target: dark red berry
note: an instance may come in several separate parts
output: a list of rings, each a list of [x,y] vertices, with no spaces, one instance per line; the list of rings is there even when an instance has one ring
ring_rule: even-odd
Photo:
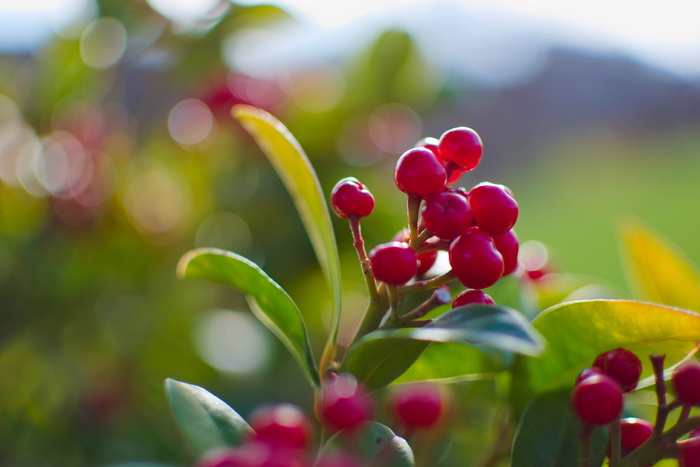
[[[675,392],[679,400],[685,404],[696,406],[700,406],[700,365],[694,362],[690,362],[683,365],[676,370],[672,377],[672,381]]]
[[[311,424],[302,410],[293,404],[280,403],[282,404],[266,405],[258,408],[251,414],[250,425],[255,432],[255,440],[268,443],[274,446],[282,446],[294,449],[305,449],[311,441]]]
[[[433,250],[422,253],[417,256],[418,264],[416,275],[421,276],[425,274],[434,264],[437,258],[438,252]]]
[[[446,183],[446,175],[445,168],[431,151],[425,148],[414,148],[405,152],[398,160],[395,171],[395,182],[398,188],[403,192],[409,194],[414,194],[419,196],[425,198],[433,194],[439,193],[445,189]]]
[[[375,204],[374,197],[363,184],[353,177],[347,177],[339,181],[332,190],[331,197],[331,205],[334,212],[342,219],[355,214],[361,217],[365,217],[373,211]]]
[[[447,131],[440,137],[438,147],[440,157],[444,161],[453,163],[460,167],[463,171],[470,171],[477,167],[481,159],[483,152],[483,145],[480,137],[473,129],[466,127],[458,127]]]
[[[467,199],[459,194],[447,191],[444,191],[426,198],[421,214],[425,227],[438,237],[447,240],[452,240],[460,235],[470,227],[472,226],[472,213]]]
[[[410,430],[431,428],[439,422],[445,413],[446,403],[444,392],[441,387],[435,384],[426,383],[401,386],[394,391],[389,400],[389,407],[390,411],[397,421],[404,427]]]
[[[430,150],[435,156],[438,160],[442,160],[440,157],[438,148],[439,140],[433,137],[426,137],[417,142],[414,147],[418,148],[422,147]]]
[[[605,374],[602,369],[595,367],[591,367],[583,370],[578,376],[575,383],[577,385],[582,381],[587,378],[594,375],[598,375]]]
[[[376,279],[385,282],[389,284],[400,285],[405,283],[415,276],[418,267],[416,253],[408,244],[401,242],[391,242],[379,245],[372,249],[369,256],[373,273]]]
[[[653,425],[649,422],[642,419],[630,417],[631,418],[625,418],[620,421],[621,439],[621,449],[623,458],[649,439],[653,431]]]
[[[623,348],[618,348],[600,354],[594,361],[593,366],[601,369],[606,374],[618,382],[624,392],[630,392],[636,387],[642,372],[642,364],[639,358],[635,354],[628,350]]]
[[[679,457],[679,467],[700,467],[700,428],[692,431],[689,436],[689,439],[681,443],[681,453]]]
[[[452,308],[463,306],[469,304],[478,304],[495,305],[493,298],[481,290],[475,289],[469,289],[462,292],[455,297],[452,302]]]
[[[320,412],[321,420],[325,425],[336,430],[351,429],[366,421],[371,420],[373,413],[373,408],[371,399],[351,374],[341,374],[327,384],[323,389]]]
[[[518,216],[518,205],[509,190],[504,186],[486,182],[478,184],[470,190],[468,195],[470,204],[476,225],[494,235],[502,234],[511,229],[516,223]]]
[[[623,394],[618,383],[608,376],[604,375],[593,375],[586,378],[576,385],[572,393],[571,402],[573,410],[582,421],[594,425],[605,425],[610,423],[619,417],[623,409]]]
[[[503,276],[505,276],[515,272],[518,266],[519,241],[515,233],[512,229],[502,234],[492,235],[497,249],[502,255],[504,263],[504,267]]]
[[[458,279],[468,288],[479,289],[486,288],[496,283],[502,275],[504,266],[503,258],[496,248],[493,238],[486,232],[477,227],[471,227],[452,242],[449,248],[449,262]]]

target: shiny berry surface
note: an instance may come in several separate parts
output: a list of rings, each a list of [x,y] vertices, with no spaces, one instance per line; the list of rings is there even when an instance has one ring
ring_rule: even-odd
[[[398,160],[395,171],[395,182],[397,187],[404,193],[417,195],[423,198],[439,193],[445,189],[446,185],[446,173],[445,169],[433,152],[425,148],[414,148],[405,152]]]
[[[578,376],[575,383],[577,385],[582,381],[587,378],[594,375],[602,375],[606,374],[599,368],[595,367],[591,367],[583,370]]]
[[[392,393],[389,399],[389,409],[395,419],[404,427],[408,429],[424,429],[432,427],[440,421],[444,413],[445,405],[444,394],[442,390],[437,384],[426,384],[402,385]]]
[[[618,383],[608,376],[604,375],[593,375],[585,379],[575,386],[571,398],[571,404],[574,411],[579,418],[584,422],[594,425],[605,425],[610,423],[619,417],[623,409],[623,393]]]
[[[653,426],[649,421],[637,418],[632,417],[628,418],[625,418],[620,421],[621,439],[621,448],[623,456],[628,454],[644,443],[648,439],[650,438],[653,431]]]
[[[469,289],[462,292],[455,297],[452,302],[452,307],[454,308],[465,305],[470,304],[478,304],[495,305],[495,302],[492,297],[481,290],[473,289]]]
[[[483,144],[477,132],[470,128],[466,127],[458,127],[447,131],[440,137],[438,146],[439,154],[443,161],[448,161],[453,163],[460,167],[462,171],[470,171],[477,167],[481,160],[483,153]]]
[[[517,270],[518,266],[519,242],[518,237],[512,229],[502,234],[496,235],[492,235],[496,248],[503,257],[504,267],[503,276],[511,274]]]
[[[351,374],[342,374],[337,376],[323,388],[320,413],[322,423],[327,426],[336,430],[353,429],[362,423],[371,419],[373,415],[373,405],[370,397]]]
[[[356,215],[363,217],[369,215],[373,211],[375,204],[374,197],[365,186],[356,179],[352,177],[347,177],[339,181],[332,190],[331,197],[331,205],[334,212],[341,218],[345,218],[351,215]]]
[[[683,442],[680,455],[679,456],[679,467],[700,467],[700,428],[699,428],[692,431],[689,435],[689,439]]]
[[[600,354],[594,361],[593,366],[597,367],[620,384],[623,392],[631,392],[636,386],[642,373],[642,364],[639,358],[632,352],[623,348],[617,348]]]
[[[418,260],[415,251],[408,244],[401,242],[391,242],[379,245],[372,249],[369,256],[373,273],[376,279],[385,282],[389,284],[400,285],[405,283],[415,276],[418,265]]]
[[[267,405],[259,407],[251,414],[250,425],[255,432],[256,440],[268,443],[274,446],[283,446],[295,449],[305,449],[311,441],[311,424],[302,410],[295,405],[282,403],[282,404]]]
[[[673,387],[678,398],[685,404],[689,404],[695,406],[700,406],[700,365],[694,362],[685,364],[678,368],[673,375],[672,380]]]
[[[421,212],[422,218],[426,228],[439,238],[447,240],[452,240],[467,230],[472,224],[472,212],[466,198],[458,194],[447,191],[442,192],[431,196],[426,199]]]
[[[496,283],[502,275],[504,268],[503,257],[498,251],[491,235],[477,227],[472,227],[451,243],[449,250],[449,262],[457,277],[464,286],[474,289],[484,289]]]
[[[470,204],[476,225],[494,235],[502,234],[511,229],[515,224],[517,220],[519,211],[518,205],[506,187],[488,182],[478,184],[470,190],[468,195]]]

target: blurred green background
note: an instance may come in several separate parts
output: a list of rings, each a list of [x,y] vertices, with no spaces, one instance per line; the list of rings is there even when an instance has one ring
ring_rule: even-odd
[[[144,1],[97,1],[92,10],[36,49],[0,54],[0,466],[104,465],[141,459],[188,466],[192,461],[173,424],[162,389],[166,377],[203,385],[245,415],[261,402],[283,400],[311,408],[305,381],[280,344],[248,314],[244,299],[235,292],[210,283],[178,280],[174,272],[180,256],[192,247],[209,246],[233,250],[257,262],[294,297],[307,318],[314,345],[321,349],[327,325],[328,293],[287,192],[259,150],[229,114],[232,105],[242,103],[265,108],[286,124],[308,153],[327,194],[339,178],[355,175],[374,192],[378,208],[362,225],[368,247],[391,238],[405,223],[405,201],[392,182],[396,157],[420,139],[460,125],[475,127],[485,142],[484,164],[461,180],[467,188],[485,179],[510,186],[522,206],[516,230],[522,240],[539,240],[549,247],[557,270],[596,277],[627,294],[617,247],[617,222],[632,214],[665,234],[699,262],[700,81],[658,69],[630,57],[555,45],[546,47],[532,70],[516,79],[477,80],[435,62],[436,52],[422,45],[409,29],[388,25],[350,38],[354,46],[328,52],[330,40],[315,36],[292,51],[282,48],[267,55],[255,47],[299,24],[277,6],[243,6],[223,1],[206,15],[186,21],[169,20]],[[364,309],[362,280],[346,224],[334,218],[344,270],[347,323]],[[464,404],[464,424],[484,417],[490,406]],[[463,397],[491,393],[487,383],[457,386]],[[454,432],[464,453],[481,443],[467,431]],[[452,60],[480,68],[479,55],[461,55],[457,46]],[[466,45],[488,53],[495,44],[487,39]]]

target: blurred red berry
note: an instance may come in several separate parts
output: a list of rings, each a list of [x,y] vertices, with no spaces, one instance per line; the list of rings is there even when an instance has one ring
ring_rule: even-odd
[[[495,305],[493,298],[481,290],[473,289],[469,289],[462,292],[455,297],[452,302],[452,307],[454,308],[465,305],[470,304],[478,304]]]
[[[582,380],[574,389],[572,393],[571,400],[572,407],[577,416],[584,422],[594,425],[605,425],[610,423],[619,417],[623,409],[623,394],[621,389],[617,382],[608,376],[602,375],[593,375]]]
[[[685,404],[696,406],[700,406],[700,365],[694,362],[683,364],[674,373],[672,379],[674,389],[679,400]]]
[[[250,420],[250,426],[255,432],[255,439],[273,446],[279,446],[302,450],[308,446],[311,440],[311,424],[302,410],[295,405],[284,403],[261,406],[252,412]]]
[[[424,383],[426,384],[415,384],[398,387],[391,395],[389,402],[389,409],[396,420],[404,427],[410,430],[430,428],[434,426],[441,420],[445,413],[446,405],[445,393],[441,387],[435,384]]]
[[[341,374],[324,386],[322,394],[320,414],[322,423],[327,426],[336,430],[352,429],[364,422],[371,420],[373,413],[373,405],[370,397],[351,374]]]
[[[594,361],[593,366],[599,368],[606,374],[618,382],[624,392],[630,392],[636,387],[642,372],[642,364],[639,358],[632,352],[623,348],[617,348],[600,354]]]

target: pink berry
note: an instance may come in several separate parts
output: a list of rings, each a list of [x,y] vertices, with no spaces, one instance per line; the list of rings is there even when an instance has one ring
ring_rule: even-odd
[[[479,289],[484,289],[496,283],[502,275],[504,267],[503,258],[496,248],[493,238],[486,232],[477,227],[471,227],[452,242],[449,248],[449,262],[458,279],[468,288]]]
[[[700,365],[694,362],[687,363],[678,368],[673,375],[672,382],[678,399],[685,404],[696,406],[700,406]]]
[[[503,186],[487,182],[483,182],[469,190],[469,201],[475,221],[476,225],[494,235],[502,234],[511,229],[516,223],[518,216],[518,204],[510,193],[510,190]]]
[[[458,166],[464,171],[470,171],[477,167],[481,159],[483,152],[483,145],[480,137],[473,129],[466,127],[458,127],[447,131],[440,137],[438,148],[440,156],[442,160],[451,162]]]
[[[642,364],[639,358],[635,354],[628,350],[623,348],[617,348],[600,354],[594,361],[593,366],[599,368],[606,374],[618,382],[624,392],[630,392],[636,387],[642,372]]]
[[[389,400],[389,407],[390,411],[399,423],[404,427],[410,430],[431,428],[439,422],[445,413],[445,404],[446,404],[444,392],[438,385],[425,383],[426,384],[416,384],[400,387],[394,391]]]
[[[422,219],[426,228],[439,238],[447,240],[452,240],[460,235],[470,227],[472,226],[472,213],[469,204],[465,198],[459,194],[446,191],[427,197],[421,213]]]
[[[395,171],[395,182],[398,188],[403,192],[409,194],[414,194],[419,196],[425,198],[433,194],[439,193],[445,189],[446,183],[446,173],[444,168],[440,162],[430,150],[425,148],[414,148],[405,152],[398,160]]]
[[[371,420],[373,413],[373,408],[371,399],[351,374],[340,374],[323,388],[320,411],[321,421],[327,426],[337,430],[352,429],[364,422]]]
[[[605,425],[610,423],[614,420],[619,417],[623,409],[623,394],[617,382],[608,376],[604,375],[592,375],[576,385],[572,393],[571,400],[572,407],[579,418],[584,422],[594,425]]]
[[[497,249],[503,258],[504,266],[503,276],[509,275],[516,271],[518,265],[519,241],[515,233],[512,229],[504,233],[492,236]]]
[[[302,410],[295,405],[284,403],[279,404],[265,405],[255,410],[251,415],[250,424],[255,433],[255,439],[273,446],[282,446],[294,449],[305,449],[311,441],[311,424]]]
[[[357,215],[361,217],[367,216],[373,211],[375,204],[374,198],[367,188],[356,179],[352,177],[347,177],[339,181],[332,190],[331,197],[331,205],[334,212],[341,218],[345,218],[351,215]]]
[[[463,306],[469,304],[478,304],[495,305],[493,298],[481,290],[475,289],[469,289],[462,292],[455,297],[452,302],[452,308]]]
[[[408,244],[401,242],[390,242],[376,246],[371,251],[369,257],[373,273],[376,279],[394,285],[400,285],[405,283],[415,276],[417,269],[417,258],[416,253]]]
[[[689,436],[689,439],[681,443],[681,453],[679,457],[679,467],[700,467],[700,428],[692,431]]]

